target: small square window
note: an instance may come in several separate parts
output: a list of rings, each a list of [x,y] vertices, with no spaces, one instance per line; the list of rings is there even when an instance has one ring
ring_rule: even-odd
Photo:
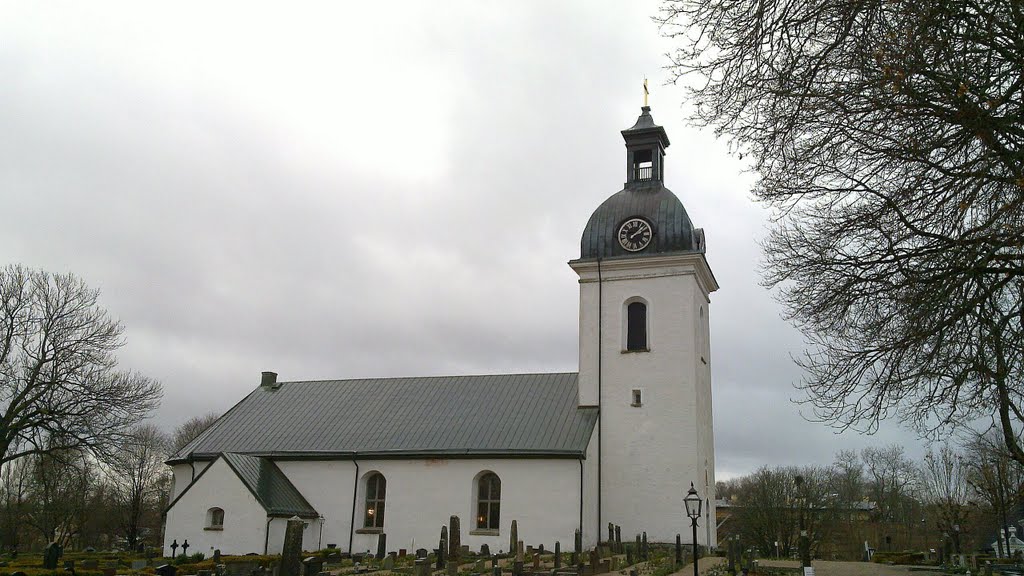
[[[640,389],[633,389],[631,396],[632,399],[631,406],[638,407],[642,405],[642,393]]]

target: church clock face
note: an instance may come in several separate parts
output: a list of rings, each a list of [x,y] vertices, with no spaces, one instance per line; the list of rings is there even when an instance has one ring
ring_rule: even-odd
[[[629,219],[620,226],[618,234],[618,240],[623,249],[632,252],[636,252],[642,250],[648,246],[652,238],[652,229],[650,223],[642,218],[637,217]]]

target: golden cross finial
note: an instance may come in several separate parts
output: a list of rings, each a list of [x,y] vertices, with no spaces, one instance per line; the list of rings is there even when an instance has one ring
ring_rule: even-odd
[[[644,97],[643,104],[646,108],[648,105],[648,95],[649,95],[647,78],[645,76],[645,78],[643,82],[643,87]]]

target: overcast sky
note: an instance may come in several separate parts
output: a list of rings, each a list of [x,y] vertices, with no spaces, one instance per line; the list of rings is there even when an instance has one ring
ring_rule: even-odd
[[[801,337],[780,319],[779,308],[759,282],[760,248],[768,214],[749,197],[752,178],[710,131],[689,127],[682,89],[666,85],[665,54],[671,47],[651,21],[657,2],[525,2],[81,3],[0,2],[0,261],[79,275],[102,292],[102,304],[128,328],[121,363],[162,381],[166,396],[155,420],[167,429],[196,414],[225,411],[259,383],[260,370],[278,371],[282,380],[577,370],[578,284],[566,262],[579,256],[579,237],[592,210],[623,186],[625,155],[620,130],[632,125],[640,111],[642,79],[649,77],[654,118],[670,135],[665,180],[706,234],[708,260],[721,286],[711,306],[716,450],[718,478],[746,473],[762,465],[828,463],[837,450],[904,441],[912,455],[921,451],[916,437],[891,425],[874,437],[840,434],[801,419],[792,386],[800,374],[788,356],[800,350]]]

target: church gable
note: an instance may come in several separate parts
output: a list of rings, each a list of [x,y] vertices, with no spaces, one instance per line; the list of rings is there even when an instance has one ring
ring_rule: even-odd
[[[381,457],[534,456],[584,458],[597,416],[595,409],[577,407],[577,373],[557,373],[287,382],[261,385],[173,458],[171,464],[191,458],[214,458],[219,453],[228,452],[281,458]]]

